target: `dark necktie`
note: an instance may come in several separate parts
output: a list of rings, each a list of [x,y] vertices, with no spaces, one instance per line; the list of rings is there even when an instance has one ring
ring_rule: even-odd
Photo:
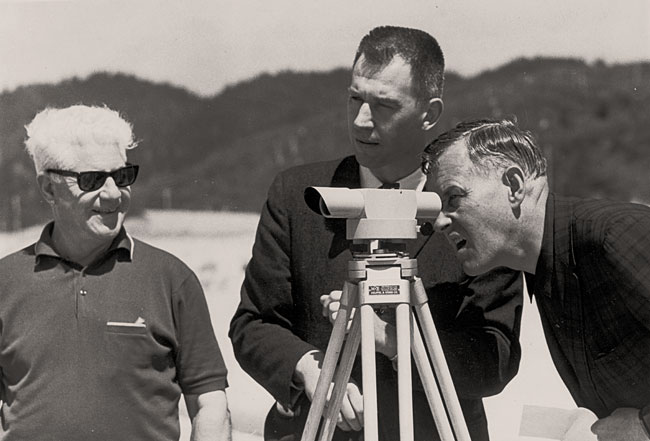
[[[398,183],[384,183],[378,188],[381,189],[398,189],[400,188],[400,184]]]

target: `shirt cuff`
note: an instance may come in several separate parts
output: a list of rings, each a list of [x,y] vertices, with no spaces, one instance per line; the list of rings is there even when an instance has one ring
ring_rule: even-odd
[[[290,394],[289,392],[290,401],[287,406],[292,409],[294,408],[300,397],[304,392],[304,385],[298,384],[292,379],[290,386]]]

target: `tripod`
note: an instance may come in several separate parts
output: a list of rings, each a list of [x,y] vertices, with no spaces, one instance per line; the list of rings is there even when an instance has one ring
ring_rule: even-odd
[[[400,250],[401,244],[390,241],[371,240],[360,244],[355,241],[355,245],[363,250],[353,252],[354,259],[348,263],[348,279],[344,285],[341,298],[341,306],[335,321],[301,441],[314,441],[320,425],[320,441],[330,441],[333,435],[337,418],[358,349],[361,343],[362,382],[364,414],[364,441],[378,441],[377,403],[373,306],[394,307],[396,320],[399,424],[400,441],[413,441],[412,381],[410,360],[412,353],[441,441],[470,441],[469,435],[429,308],[427,296],[421,281],[417,276],[417,261]],[[328,391],[333,378],[334,384],[328,406],[324,415]],[[351,316],[352,323],[346,340],[345,333]],[[415,315],[422,327],[420,331]]]

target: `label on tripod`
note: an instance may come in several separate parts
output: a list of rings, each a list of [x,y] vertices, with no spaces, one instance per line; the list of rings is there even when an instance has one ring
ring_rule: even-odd
[[[368,295],[400,295],[400,285],[368,285]]]

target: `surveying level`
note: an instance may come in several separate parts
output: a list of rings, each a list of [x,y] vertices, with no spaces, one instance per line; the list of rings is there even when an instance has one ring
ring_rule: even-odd
[[[435,218],[440,210],[440,199],[435,193],[407,190],[349,189],[310,187],[305,192],[305,200],[312,210],[327,217],[347,217],[347,238],[353,241],[353,258],[348,264],[348,277],[344,284],[341,299],[341,307],[335,321],[301,441],[314,441],[320,426],[319,441],[331,441],[358,349],[361,344],[362,386],[364,413],[364,441],[377,441],[378,437],[375,343],[373,320],[375,307],[395,308],[397,339],[397,362],[400,441],[414,440],[413,425],[411,355],[415,361],[434,420],[442,441],[471,441],[428,304],[428,300],[423,284],[417,276],[417,259],[411,259],[405,251],[404,240],[417,238],[416,214],[426,218]],[[328,390],[333,380],[334,386],[325,412]],[[346,329],[351,316],[352,322],[346,340]]]

